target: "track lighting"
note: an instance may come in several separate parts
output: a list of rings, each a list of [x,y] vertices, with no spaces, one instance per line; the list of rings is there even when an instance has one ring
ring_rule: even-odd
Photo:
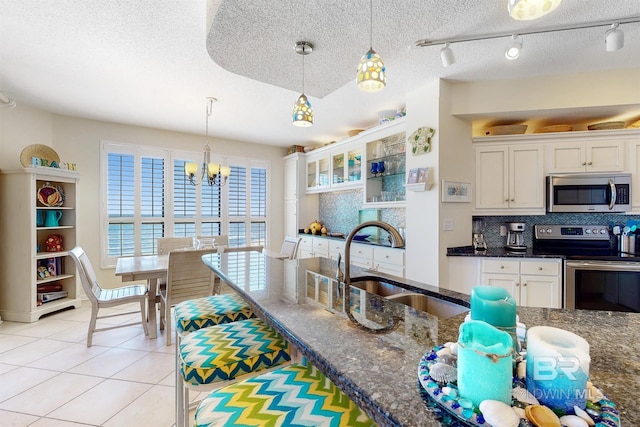
[[[552,11],[560,4],[561,0],[508,0],[508,10],[509,14],[513,19],[520,20],[533,20],[541,17]]]
[[[445,67],[447,67],[455,63],[455,58],[454,54],[452,50],[449,46],[449,43],[445,43],[445,46],[441,49],[440,53],[442,65]]]
[[[610,52],[619,50],[623,48],[624,44],[624,34],[622,30],[618,29],[619,24],[617,23],[612,24],[610,29],[606,31],[605,36],[605,45],[606,51]]]
[[[510,60],[514,60],[518,58],[520,54],[520,52],[522,48],[522,42],[519,38],[518,35],[513,35],[512,38],[513,38],[512,42],[506,50],[505,53],[505,57]]]

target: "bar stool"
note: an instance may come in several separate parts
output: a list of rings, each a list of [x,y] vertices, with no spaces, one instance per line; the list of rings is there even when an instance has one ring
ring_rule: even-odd
[[[174,315],[176,323],[176,342],[180,342],[180,338],[186,334],[208,327],[256,317],[248,303],[240,296],[240,295],[235,294],[230,294],[216,295],[184,301],[174,306]]]
[[[259,319],[251,318],[204,328],[182,336],[177,348],[176,391],[176,426],[180,427],[188,425],[189,403],[189,389],[204,391],[223,386],[227,381],[233,381],[238,377],[252,374],[287,363],[291,360],[291,352],[287,341],[274,329]]]
[[[218,389],[201,401],[196,410],[194,427],[275,425],[280,426],[292,425],[303,426],[376,426],[377,424],[334,384],[312,365],[292,364]]]

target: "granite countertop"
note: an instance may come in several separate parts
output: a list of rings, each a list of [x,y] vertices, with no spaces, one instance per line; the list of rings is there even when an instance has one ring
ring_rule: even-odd
[[[420,358],[435,345],[457,340],[459,325],[464,321],[465,313],[448,318],[439,318],[387,300],[381,304],[379,297],[366,293],[355,299],[359,304],[356,315],[360,321],[369,323],[388,316],[390,311],[405,316],[399,328],[388,334],[373,334],[361,330],[351,323],[342,310],[342,299],[335,286],[336,262],[323,258],[281,261],[254,251],[204,255],[203,259],[222,279],[247,299],[258,315],[277,329],[305,356],[369,414],[381,426],[439,426],[439,420],[420,399],[417,375]],[[640,388],[640,314],[629,313],[518,307],[519,320],[528,327],[539,325],[554,326],[580,335],[591,344],[591,379],[617,406],[623,426],[640,425],[640,411],[636,397]],[[468,296],[407,280],[375,273],[409,290],[436,295],[465,307],[469,307]],[[352,276],[366,277],[374,272],[354,269]]]
[[[531,248],[528,248],[524,251],[509,251],[503,247],[491,247],[484,251],[478,251],[474,250],[473,246],[463,246],[457,247],[447,248],[447,256],[487,257],[498,257],[521,258],[558,258],[562,259],[566,258],[564,255],[554,254],[536,251]]]

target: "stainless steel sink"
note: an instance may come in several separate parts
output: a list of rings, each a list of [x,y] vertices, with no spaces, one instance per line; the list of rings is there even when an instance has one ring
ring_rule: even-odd
[[[468,312],[469,308],[441,299],[418,293],[407,292],[405,293],[391,295],[386,297],[388,299],[411,307],[417,310],[429,313],[440,318],[447,318],[455,316],[462,313]]]
[[[351,286],[385,298],[396,303],[406,305],[416,310],[424,312],[442,318],[448,318],[463,313],[468,312],[469,308],[437,297],[415,292],[408,291],[403,288],[390,283],[379,280],[352,278],[351,282]]]

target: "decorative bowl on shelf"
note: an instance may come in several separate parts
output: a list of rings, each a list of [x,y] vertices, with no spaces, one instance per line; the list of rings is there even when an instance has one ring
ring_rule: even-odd
[[[528,125],[501,125],[499,126],[494,126],[488,129],[485,135],[508,135],[523,134],[526,132]]]
[[[45,206],[52,207],[58,207],[62,205],[64,201],[64,195],[59,187],[52,186],[51,184],[47,182],[39,188],[37,194],[37,198],[40,203]]]
[[[624,121],[611,121],[609,122],[605,122],[593,124],[588,126],[588,130],[605,130],[622,129],[626,126]]]

